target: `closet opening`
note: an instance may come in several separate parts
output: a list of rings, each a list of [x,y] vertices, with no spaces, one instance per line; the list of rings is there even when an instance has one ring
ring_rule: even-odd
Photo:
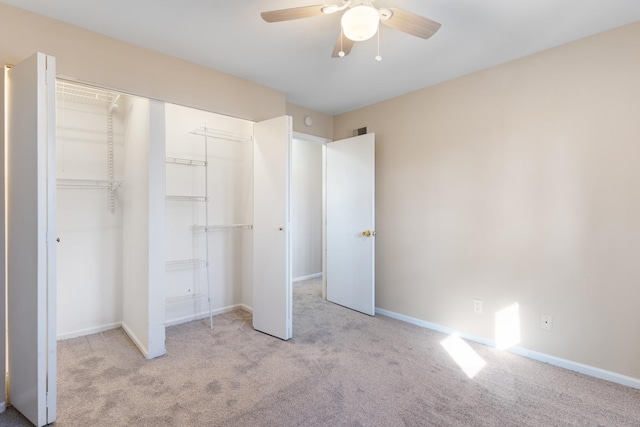
[[[253,122],[129,95],[59,79],[56,86],[56,116],[57,330],[57,340],[65,340],[122,328],[146,358],[151,359],[165,353],[165,327],[204,318],[210,327],[214,316],[243,306],[243,296],[251,293],[251,265]]]

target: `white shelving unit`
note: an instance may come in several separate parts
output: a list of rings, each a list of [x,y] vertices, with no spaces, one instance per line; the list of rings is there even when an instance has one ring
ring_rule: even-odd
[[[166,167],[167,173],[166,191],[167,211],[166,275],[167,291],[167,324],[189,321],[205,315],[207,300],[210,327],[213,327],[213,310],[226,310],[235,303],[233,287],[242,285],[242,278],[238,267],[240,263],[238,250],[244,237],[240,235],[226,236],[224,232],[235,233],[240,230],[252,230],[252,225],[247,223],[238,212],[243,202],[238,201],[247,196],[240,186],[250,181],[245,175],[249,169],[245,161],[246,152],[250,147],[253,139],[250,133],[251,127],[239,124],[231,120],[197,112],[193,114],[173,107],[168,114]],[[246,129],[237,133],[222,129]]]
[[[192,258],[177,260],[170,260],[166,261],[166,270],[169,271],[181,269],[205,269],[206,279],[205,284],[206,288],[206,292],[197,292],[191,287],[186,295],[173,296],[166,298],[165,303],[167,307],[186,305],[196,305],[200,302],[206,300],[208,307],[210,328],[213,328],[213,318],[208,260],[209,258],[209,247],[208,239],[205,239],[205,250],[204,259],[196,259]],[[166,157],[165,162],[168,167],[204,168],[204,195],[166,195],[167,202],[182,202],[186,203],[199,202],[204,203],[204,212],[205,224],[208,220],[208,150],[206,138],[205,137],[204,148],[204,160],[188,158]]]
[[[62,102],[81,103],[105,108],[106,112],[107,130],[106,134],[107,162],[106,179],[73,179],[63,178],[57,179],[57,187],[61,189],[67,188],[98,189],[107,189],[108,205],[110,213],[115,213],[115,190],[123,185],[122,180],[116,180],[114,176],[114,142],[113,119],[112,113],[114,108],[118,106],[119,94],[101,89],[76,84],[62,80],[57,80],[56,85],[56,95],[57,101]]]

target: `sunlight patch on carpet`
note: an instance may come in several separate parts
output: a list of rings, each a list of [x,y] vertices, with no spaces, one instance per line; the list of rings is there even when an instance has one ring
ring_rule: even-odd
[[[454,334],[443,340],[441,344],[452,358],[460,367],[467,376],[470,379],[474,378],[482,369],[486,364],[482,357],[475,352],[469,345],[456,334]]]

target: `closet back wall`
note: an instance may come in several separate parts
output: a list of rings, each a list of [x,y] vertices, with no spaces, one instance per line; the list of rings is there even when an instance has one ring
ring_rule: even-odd
[[[108,190],[104,188],[79,188],[75,186],[58,185],[57,200],[58,235],[61,239],[58,248],[57,278],[58,286],[58,337],[63,339],[95,332],[119,326],[122,318],[122,205],[119,191],[115,190],[114,212],[110,212]],[[59,91],[57,99],[57,174],[60,181],[67,179],[83,179],[105,180],[108,174],[107,122],[107,106],[68,101]],[[114,140],[114,176],[123,176],[123,123],[121,115],[113,114]]]

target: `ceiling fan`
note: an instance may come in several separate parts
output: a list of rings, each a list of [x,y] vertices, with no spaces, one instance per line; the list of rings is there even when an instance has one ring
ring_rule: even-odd
[[[382,8],[378,9],[373,6],[374,0],[343,0],[343,5],[315,5],[270,11],[261,13],[262,18],[268,23],[285,21],[331,14],[344,11],[341,20],[341,31],[332,53],[332,57],[343,57],[349,54],[354,42],[366,40],[374,36],[378,31],[378,26],[380,22],[388,26],[421,38],[427,39],[437,32],[441,24],[426,18],[398,8]],[[379,54],[376,59],[381,60]]]

